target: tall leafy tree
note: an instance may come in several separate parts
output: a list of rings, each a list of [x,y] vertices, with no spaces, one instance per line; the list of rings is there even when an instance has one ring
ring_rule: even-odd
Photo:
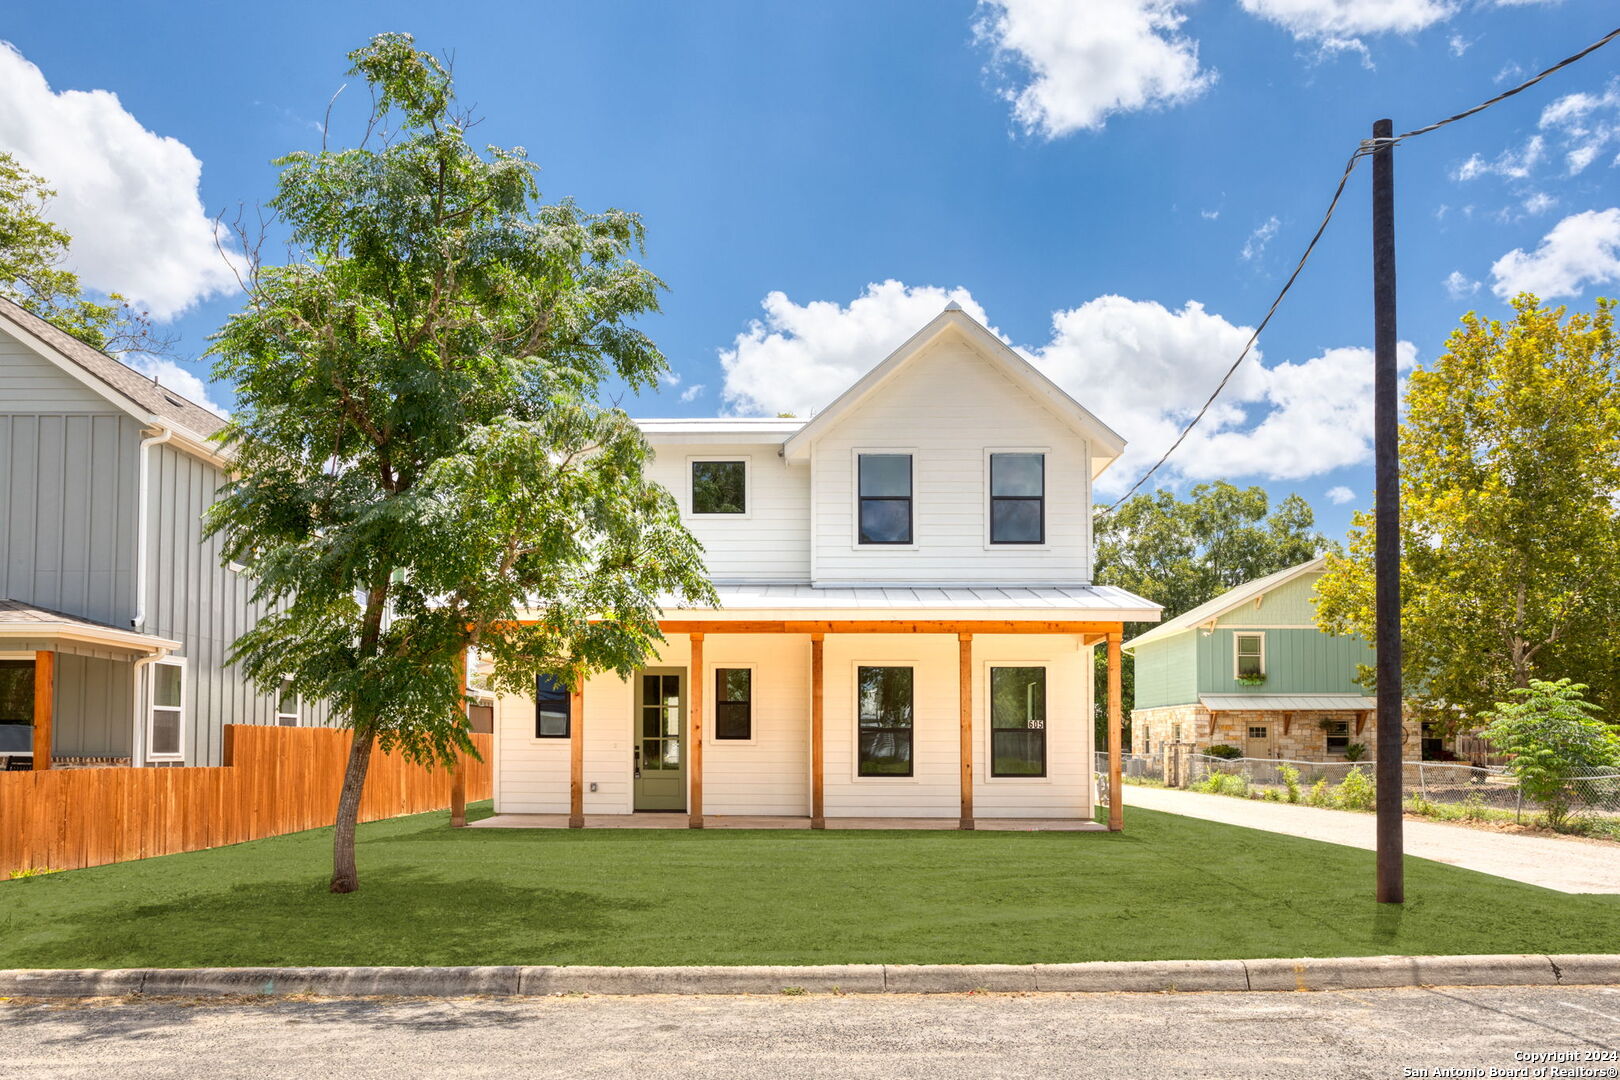
[[[543,205],[524,151],[470,146],[447,69],[404,34],[382,34],[349,56],[374,98],[368,137],[351,149],[286,155],[273,206],[299,256],[284,266],[253,266],[247,305],[215,336],[216,376],[236,383],[238,408],[223,437],[234,450],[236,471],[211,512],[209,528],[224,538],[225,557],[247,563],[269,615],[236,642],[231,656],[263,687],[292,676],[302,695],[323,700],[354,735],[336,815],[332,891],[358,887],[353,833],[373,745],[433,765],[472,751],[457,675],[469,646],[493,659],[492,686],[528,693],[538,672],[571,685],[587,673],[609,669],[627,675],[648,658],[659,639],[657,596],[712,601],[696,541],[682,528],[674,501],[644,473],[649,448],[626,414],[594,403],[600,383],[612,376],[635,388],[655,384],[666,361],[632,320],[655,309],[662,282],[635,261],[644,227],[631,212],[586,213],[569,201]]]
[[[1434,365],[1411,374],[1401,435],[1403,672],[1408,703],[1421,718],[1451,728],[1466,723],[1535,681],[1571,677],[1590,685],[1591,700],[1608,716],[1620,705],[1620,396],[1611,300],[1598,300],[1594,312],[1569,314],[1521,293],[1509,323],[1466,314]],[[1356,632],[1373,641],[1373,515],[1357,513],[1347,554],[1334,559],[1319,585],[1318,621],[1331,632]]]
[[[44,216],[54,193],[43,179],[22,166],[12,155],[0,151],[0,294],[90,345],[109,352],[165,353],[173,347],[174,339],[155,330],[146,314],[135,309],[123,296],[113,293],[103,302],[86,297],[77,275],[63,266],[72,243],[69,234]]]
[[[1272,508],[1267,492],[1261,487],[1240,488],[1226,481],[1194,486],[1185,501],[1166,489],[1137,495],[1096,520],[1096,583],[1121,587],[1164,605],[1166,619],[1177,616],[1242,583],[1312,559],[1331,545],[1314,527],[1314,513],[1306,499],[1292,493]],[[1098,649],[1095,701],[1099,745],[1106,732],[1106,654]],[[1134,663],[1129,653],[1121,661],[1126,717],[1134,704]],[[1127,625],[1126,639],[1151,628],[1149,623]]]

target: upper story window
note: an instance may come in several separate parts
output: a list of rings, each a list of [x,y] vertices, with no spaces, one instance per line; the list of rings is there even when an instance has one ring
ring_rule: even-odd
[[[537,738],[568,738],[570,733],[572,699],[567,687],[549,675],[539,674],[536,683],[536,726],[535,733]]]
[[[1251,678],[1262,678],[1265,674],[1264,651],[1264,635],[1260,633],[1240,633],[1235,635],[1235,676],[1240,679]]]
[[[859,524],[859,543],[864,544],[911,544],[913,540],[913,515],[912,511],[913,479],[912,456],[908,454],[858,454]]]
[[[1044,453],[991,453],[990,457],[990,542],[994,544],[1044,544]]]
[[[696,460],[691,462],[691,511],[693,515],[742,515],[747,513],[747,462],[743,460]]]

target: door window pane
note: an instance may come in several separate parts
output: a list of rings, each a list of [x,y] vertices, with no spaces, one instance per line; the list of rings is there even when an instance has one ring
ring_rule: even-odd
[[[1029,453],[997,453],[990,455],[990,539],[992,544],[1044,544],[1044,455]]]
[[[697,514],[742,514],[746,512],[746,461],[701,461],[692,463],[692,513]]]
[[[566,687],[550,676],[542,674],[537,676],[536,689],[536,738],[566,738],[570,736],[571,713],[571,696]]]
[[[1046,669],[1039,667],[991,668],[991,728],[992,776],[1044,776],[1046,771]]]
[[[911,776],[913,771],[913,669],[909,667],[861,667],[857,671],[859,724],[858,776]]]
[[[904,454],[861,454],[858,459],[859,491],[858,537],[861,544],[910,544],[912,540],[912,457]]]
[[[729,739],[746,740],[751,738],[751,670],[742,668],[716,669],[716,714],[715,739]]]

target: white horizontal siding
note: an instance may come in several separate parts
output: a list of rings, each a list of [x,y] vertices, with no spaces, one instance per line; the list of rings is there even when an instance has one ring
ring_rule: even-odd
[[[704,546],[709,577],[716,582],[803,582],[809,579],[810,522],[809,513],[810,468],[808,464],[787,465],[779,454],[780,445],[763,443],[758,445],[655,445],[656,455],[649,468],[649,476],[669,489],[680,505],[685,524]],[[749,475],[746,516],[691,516],[690,461],[695,458],[747,459]]]
[[[956,818],[960,809],[958,646],[954,635],[827,635],[824,654],[825,808],[828,817],[883,816]],[[1091,651],[1071,635],[982,636],[973,641],[975,810],[978,817],[1089,817],[1092,811]],[[715,815],[807,815],[810,801],[810,640],[804,635],[713,635],[705,638],[704,812]],[[535,738],[532,700],[502,696],[495,709],[495,800],[499,813],[566,813],[569,800],[569,740]],[[987,667],[992,663],[1045,665],[1048,670],[1048,777],[991,779],[987,727]],[[894,780],[856,777],[855,667],[862,664],[909,664],[916,669],[914,777]],[[631,685],[609,674],[588,680],[585,691],[585,811],[594,814],[631,813],[633,802],[633,693]],[[714,668],[743,664],[754,667],[754,740],[745,744],[713,739]],[[650,666],[690,668],[689,640],[675,635]]]
[[[6,333],[0,330],[0,413],[11,414],[44,413],[78,413],[105,414],[119,412],[115,406]]]
[[[815,548],[812,576],[816,584],[862,581],[932,583],[957,581],[1036,584],[1090,581],[1090,466],[1087,442],[963,343],[948,337],[914,360],[813,447]],[[1044,449],[1046,453],[1046,544],[1040,546],[988,545],[986,524],[989,511],[985,456],[992,449]],[[859,450],[913,452],[914,547],[898,548],[855,544],[855,455]]]

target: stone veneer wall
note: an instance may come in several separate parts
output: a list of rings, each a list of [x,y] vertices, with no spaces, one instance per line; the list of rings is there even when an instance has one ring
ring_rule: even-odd
[[[1279,710],[1224,710],[1212,713],[1201,705],[1187,704],[1132,711],[1131,754],[1154,752],[1166,741],[1178,741],[1177,728],[1179,724],[1179,741],[1192,743],[1199,752],[1216,743],[1246,748],[1246,727],[1264,724],[1269,728],[1269,748],[1266,757],[1305,761],[1343,760],[1343,755],[1326,752],[1326,734],[1318,724],[1321,719],[1348,721],[1350,743],[1361,742],[1367,747],[1367,758],[1373,757],[1377,726],[1375,716],[1369,713],[1359,734],[1356,729],[1357,712],[1333,711],[1294,712],[1284,735],[1284,713]],[[1419,753],[1412,731],[1404,731],[1403,756],[1414,757]],[[1215,722],[1213,734],[1209,731],[1212,714]]]

